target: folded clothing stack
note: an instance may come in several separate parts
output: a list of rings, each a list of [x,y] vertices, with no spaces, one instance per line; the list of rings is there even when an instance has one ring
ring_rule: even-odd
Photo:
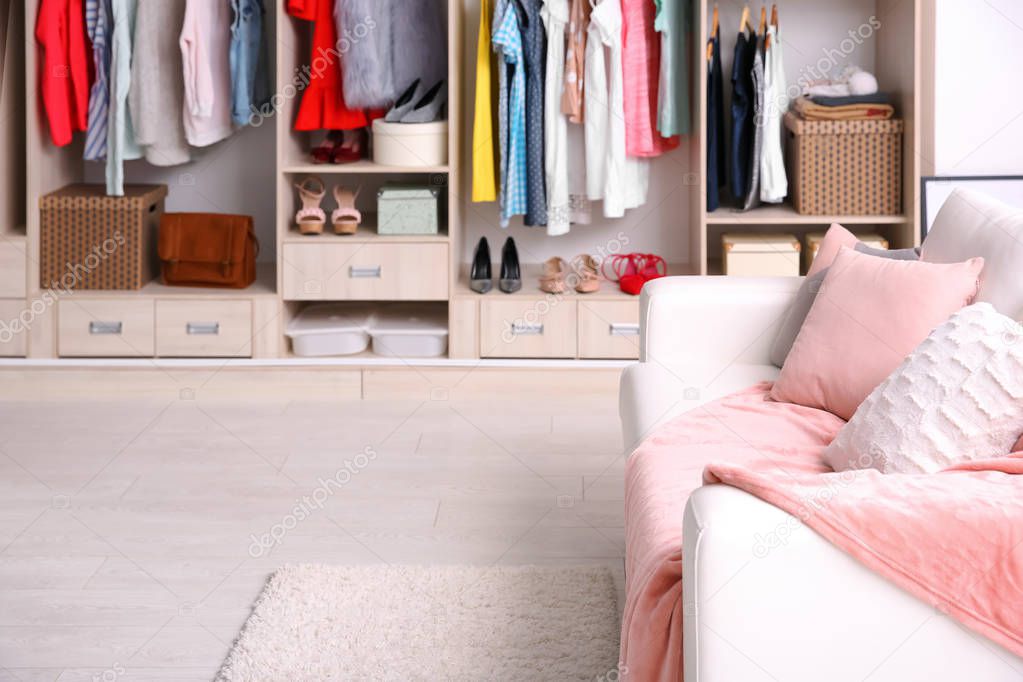
[[[876,93],[868,95],[828,96],[803,96],[796,99],[793,105],[794,111],[805,120],[883,120],[893,118],[895,111],[889,96],[883,93]]]

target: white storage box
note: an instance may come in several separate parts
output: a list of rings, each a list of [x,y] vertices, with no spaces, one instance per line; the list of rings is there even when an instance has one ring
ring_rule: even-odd
[[[724,275],[755,276],[798,276],[800,272],[800,243],[792,234],[745,233],[722,234],[724,269]]]
[[[292,341],[292,348],[295,355],[305,357],[312,357],[356,354],[365,351],[370,343],[369,328],[373,318],[372,310],[364,306],[353,307],[349,304],[328,303],[312,305],[304,309],[288,326],[287,335]]]
[[[448,335],[447,315],[445,310],[439,309],[432,311],[402,306],[383,309],[376,315],[371,323],[370,330],[373,352],[380,356],[403,357],[435,357],[444,355],[447,351]]]
[[[372,123],[373,139],[373,159],[376,164],[404,167],[425,167],[442,166],[447,164],[448,124],[446,120],[427,123],[390,123],[378,118]]]

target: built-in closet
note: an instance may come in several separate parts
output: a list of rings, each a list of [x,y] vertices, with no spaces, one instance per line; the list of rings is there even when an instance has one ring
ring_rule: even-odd
[[[472,107],[479,0],[444,0],[448,51],[448,162],[414,169],[375,165],[371,160],[341,165],[312,165],[309,152],[317,136],[292,129],[299,97],[292,88],[294,75],[310,58],[311,26],[287,15],[282,0],[267,0],[269,43],[273,46],[278,112],[262,124],[272,130],[274,154],[258,172],[263,181],[250,190],[266,203],[265,190],[272,187],[272,215],[255,217],[273,224],[262,236],[263,256],[257,283],[244,290],[171,288],[154,281],[137,291],[82,291],[52,299],[39,285],[40,220],[38,208],[40,196],[87,177],[80,138],[64,149],[52,146],[37,108],[37,50],[32,32],[39,0],[13,3],[4,62],[0,140],[4,150],[0,234],[0,321],[26,317],[26,333],[0,335],[0,354],[40,359],[82,357],[238,357],[287,361],[292,356],[286,326],[307,306],[322,301],[400,303],[446,309],[449,322],[448,359],[626,359],[638,356],[639,301],[606,281],[599,293],[549,296],[537,288],[540,263],[552,256],[603,255],[633,251],[660,254],[668,263],[669,274],[715,274],[721,271],[721,234],[741,231],[790,232],[802,237],[834,222],[883,234],[894,247],[910,246],[918,242],[921,117],[921,73],[929,66],[930,55],[924,54],[923,0],[781,0],[778,4],[788,82],[797,82],[803,69],[842,51],[849,33],[875,16],[880,26],[841,59],[876,73],[882,89],[897,96],[898,116],[905,121],[901,214],[890,216],[810,216],[797,214],[788,204],[761,207],[742,213],[727,207],[706,211],[706,75],[704,53],[713,1],[696,0],[693,33],[690,37],[693,129],[678,148],[653,161],[648,203],[615,220],[598,217],[558,238],[516,222],[508,230],[500,229],[496,205],[471,202]],[[363,225],[355,235],[301,235],[293,223],[298,203],[294,185],[314,174],[327,182],[361,187]],[[419,183],[441,188],[441,228],[437,235],[379,235],[373,227],[376,190],[391,181]],[[498,248],[506,235],[514,236],[524,265],[523,288],[514,294],[473,292],[468,285],[468,265],[474,246],[482,235]],[[725,74],[743,3],[719,2]],[[89,336],[89,320],[122,321],[127,339],[97,346]],[[219,339],[182,337],[179,328],[195,314],[220,324],[225,333]],[[165,181],[173,198],[180,182],[176,169],[147,169],[142,178],[128,168],[127,183]],[[329,360],[356,366],[380,361],[370,354]]]

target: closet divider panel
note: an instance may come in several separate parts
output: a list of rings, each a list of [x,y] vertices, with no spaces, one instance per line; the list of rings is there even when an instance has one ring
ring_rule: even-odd
[[[30,321],[28,328],[28,356],[32,358],[51,358],[57,355],[57,307],[50,297],[43,297],[40,285],[40,220],[38,198],[65,185],[83,180],[83,136],[79,133],[69,145],[60,149],[51,143],[46,121],[41,106],[41,97],[38,86],[39,55],[34,32],[35,22],[41,0],[25,0],[24,26],[25,84],[25,168],[28,306]]]

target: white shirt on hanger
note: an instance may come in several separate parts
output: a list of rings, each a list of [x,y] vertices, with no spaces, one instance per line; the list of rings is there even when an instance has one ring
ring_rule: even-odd
[[[760,200],[769,203],[780,203],[788,193],[787,180],[782,147],[782,117],[789,107],[789,103],[782,54],[782,46],[777,27],[769,26],[766,33],[771,44],[766,51],[765,66],[764,124],[762,154],[760,160]]]
[[[596,107],[603,105],[606,136],[602,146],[606,153],[603,172],[604,217],[623,217],[625,210],[642,205],[646,200],[649,181],[649,160],[626,156],[626,151],[622,55],[622,18],[620,2],[616,0],[601,0],[593,7],[587,51],[585,92],[587,106],[585,119],[588,125]],[[605,90],[591,90],[590,72],[591,62],[594,69],[607,70],[607,86]],[[587,134],[587,167],[589,164],[591,139]],[[603,45],[608,48],[607,67],[603,55]],[[600,57],[591,61],[591,43],[595,43],[592,53]],[[600,82],[599,74],[594,74],[594,80]]]
[[[544,111],[545,131],[545,165],[548,211],[547,232],[551,237],[568,233],[570,229],[570,209],[568,151],[567,147],[568,121],[561,108],[561,101],[564,78],[565,31],[568,23],[569,7],[567,0],[545,0],[542,16],[547,32],[547,43]]]

